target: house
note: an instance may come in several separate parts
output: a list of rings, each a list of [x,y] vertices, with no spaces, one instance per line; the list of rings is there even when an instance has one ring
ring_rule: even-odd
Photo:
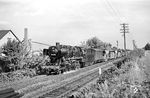
[[[15,39],[19,41],[20,43],[20,41],[16,35],[10,30],[0,30],[0,46],[1,46],[9,40],[12,39],[12,40]]]
[[[50,46],[48,45],[40,42],[32,41],[32,40],[28,38],[28,30],[26,27],[24,30],[24,39],[20,41],[18,37],[10,30],[0,30],[0,48],[3,44],[7,43],[7,42],[10,38],[11,40],[15,39],[19,41],[20,42],[22,42],[20,43],[24,46],[24,50],[26,51],[25,55],[27,53],[36,51],[41,50],[44,48],[48,48]]]

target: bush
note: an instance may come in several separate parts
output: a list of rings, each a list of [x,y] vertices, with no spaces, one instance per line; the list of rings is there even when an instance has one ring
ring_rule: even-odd
[[[3,63],[3,66],[7,66],[6,68],[2,67],[3,72],[7,72],[12,71],[9,69],[15,70],[17,70],[23,67],[21,65],[20,67],[20,62],[25,58],[26,54],[25,55],[23,44],[18,42],[19,41],[13,40],[8,40],[7,43],[6,43],[1,47],[1,51],[4,55],[5,53],[5,60],[1,59],[1,63]],[[9,60],[9,64],[8,62]]]
[[[139,58],[143,57],[145,53],[143,52],[146,52],[142,49],[137,49],[132,51],[127,55],[127,59],[128,58],[134,61],[138,58]]]
[[[11,70],[11,66],[9,66],[10,64],[10,60],[6,57],[0,57],[0,73],[3,72],[10,72]]]
[[[36,55],[31,56],[33,57],[26,58],[26,60],[24,60],[23,67],[24,68],[29,68],[33,69],[39,66],[44,66],[50,64],[48,63],[49,61],[49,57],[40,56]]]
[[[0,83],[3,82],[4,83],[8,82],[12,82],[20,80],[24,78],[30,78],[36,75],[35,70],[31,69],[33,70],[29,69],[25,69],[27,70],[18,70],[13,72],[3,73],[0,74]]]
[[[147,57],[143,57],[138,60],[139,59],[137,59],[133,61],[122,63],[121,68],[112,67],[109,69],[103,72],[95,84],[91,84],[88,90],[86,91],[89,91],[85,93],[82,91],[78,91],[78,93],[76,95],[88,98],[90,97],[95,98],[150,98],[150,80],[146,77],[149,77],[150,75],[148,71],[149,67],[144,64],[148,64],[149,66],[150,56],[149,59],[146,59]],[[80,97],[74,97],[77,98],[82,98]],[[140,56],[138,55],[136,54],[136,56]],[[140,62],[142,61],[143,63]],[[142,58],[146,58],[144,59]],[[80,93],[81,92],[83,93]]]

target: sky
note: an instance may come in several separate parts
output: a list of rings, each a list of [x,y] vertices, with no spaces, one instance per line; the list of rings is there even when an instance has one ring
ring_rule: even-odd
[[[81,42],[95,36],[102,41],[110,43],[115,47],[117,39],[119,43],[119,48],[123,48],[123,35],[120,31],[121,27],[120,23],[125,23],[129,24],[129,33],[126,34],[127,46],[128,50],[133,48],[132,44],[132,40],[134,40],[139,48],[144,47],[147,42],[150,42],[150,12],[149,14],[150,6],[150,0],[0,0],[0,29],[10,29],[22,40],[24,36],[24,28],[28,28],[28,32],[29,38],[33,41],[35,41],[51,45],[55,45],[56,42],[60,42],[61,44],[70,45],[80,45]],[[36,48],[43,46],[37,45]]]

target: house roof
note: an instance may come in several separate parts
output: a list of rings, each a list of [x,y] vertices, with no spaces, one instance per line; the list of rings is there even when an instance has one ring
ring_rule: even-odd
[[[16,39],[20,42],[21,42],[17,36],[10,30],[0,30],[0,41],[7,33],[11,32]]]
[[[0,41],[7,33],[11,30],[0,30]]]

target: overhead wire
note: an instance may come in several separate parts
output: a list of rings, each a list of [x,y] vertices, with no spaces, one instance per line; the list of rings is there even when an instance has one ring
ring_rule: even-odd
[[[128,19],[127,18],[119,12],[120,11],[116,8],[114,6],[110,1],[111,0],[103,0],[105,4],[105,6],[108,8],[106,8],[109,13],[110,13],[113,18],[114,18],[115,22],[117,22],[117,24],[120,24],[126,22],[124,21]],[[120,25],[116,25],[118,29],[118,27]],[[125,20],[123,20],[124,17]]]
[[[107,4],[106,8],[108,6],[110,10],[107,11],[110,13],[114,18],[115,16],[115,18],[118,23],[122,23],[123,22],[123,18],[127,20],[127,18],[123,15],[121,15],[120,11],[116,8],[114,6],[111,2],[110,0],[104,0],[105,4],[106,6]]]

